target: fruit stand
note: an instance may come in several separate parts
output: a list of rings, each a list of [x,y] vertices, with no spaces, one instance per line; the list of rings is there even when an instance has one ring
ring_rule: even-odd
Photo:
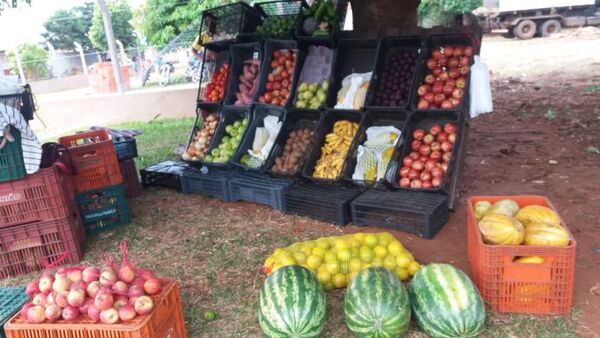
[[[472,79],[472,68],[480,51],[482,34],[478,26],[462,25],[458,16],[454,27],[385,34],[342,30],[348,1],[315,0],[309,4],[302,1],[270,1],[251,6],[242,2],[210,9],[202,13],[203,61],[193,126],[179,160],[161,162],[140,171],[143,187],[157,186],[177,189],[184,194],[198,194],[228,203],[246,201],[267,206],[288,214],[304,216],[340,226],[379,227],[410,233],[433,242],[458,203],[469,137]],[[563,314],[571,310],[577,241],[550,202],[542,196],[472,196],[468,201],[466,250],[472,267],[469,275],[452,265],[423,262],[391,233],[366,231],[300,241],[273,248],[259,268],[265,279],[258,295],[257,322],[266,337],[319,337],[327,320],[327,292],[345,288],[343,311],[347,329],[357,337],[404,336],[412,322],[431,337],[476,337],[486,326],[486,307],[500,313]],[[13,197],[0,200],[0,278],[41,271],[25,290],[8,290],[12,307],[3,315],[5,337],[188,337],[177,282],[129,262],[126,242],[122,241],[120,263],[107,253],[99,254],[100,266],[81,263],[86,238],[131,223],[127,199],[142,194],[133,159],[139,154],[134,139],[113,137],[104,129],[59,138],[57,159],[48,167],[23,179],[3,183],[0,192],[53,186],[52,195],[27,199],[28,213],[15,213],[13,205],[24,205]],[[217,314],[208,310],[204,319],[211,321]],[[37,237],[46,245],[30,244]]]

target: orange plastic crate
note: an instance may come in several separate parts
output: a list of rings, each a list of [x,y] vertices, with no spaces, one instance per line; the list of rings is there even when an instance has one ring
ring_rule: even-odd
[[[160,295],[153,297],[155,307],[149,315],[137,317],[131,321],[112,325],[99,323],[93,323],[86,318],[74,323],[61,320],[54,323],[30,324],[24,321],[18,312],[4,327],[6,338],[55,338],[59,337],[74,338],[188,338],[187,331],[185,325],[178,287],[176,282],[169,280],[163,280],[163,290]]]
[[[76,173],[76,188],[77,192],[82,192],[107,186],[115,185],[123,183],[116,152],[107,130],[98,130],[59,138],[59,143],[69,148],[69,150]]]
[[[0,228],[39,221],[53,219],[65,218],[72,210],[76,210],[74,186],[74,181],[72,175],[66,175],[61,173],[57,166],[53,166],[49,168],[41,169],[34,174],[26,176],[24,179],[2,183],[0,186]]]
[[[468,252],[473,279],[486,302],[494,311],[509,313],[544,314],[564,314],[570,312],[572,305],[576,251],[576,242],[565,223],[561,221],[569,233],[571,240],[567,247],[534,246],[499,246],[487,245],[483,241],[474,212],[474,204],[480,201],[488,201],[492,203],[502,199],[512,199],[522,207],[529,205],[539,205],[548,207],[556,211],[548,199],[542,196],[478,196],[469,198],[468,213]],[[544,258],[543,264],[527,264],[514,262],[515,258],[524,256],[540,256]]]

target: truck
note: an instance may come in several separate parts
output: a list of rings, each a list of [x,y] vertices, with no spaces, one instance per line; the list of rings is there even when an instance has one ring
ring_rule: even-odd
[[[516,37],[520,39],[530,39],[536,36],[544,37],[561,31],[562,27],[578,27],[592,25],[600,25],[600,0],[483,0],[483,8],[475,11],[484,32],[500,32],[506,37]]]

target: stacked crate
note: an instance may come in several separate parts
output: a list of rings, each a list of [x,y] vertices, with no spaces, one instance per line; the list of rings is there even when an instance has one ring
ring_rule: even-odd
[[[135,164],[135,159],[138,155],[135,137],[125,136],[113,137],[112,142],[113,142],[119,163],[121,173],[123,178],[123,182],[127,198],[134,198],[140,195],[142,191],[142,188],[137,170]]]
[[[130,214],[126,200],[125,189],[116,150],[110,137],[106,130],[97,130],[59,138],[59,143],[68,148],[71,156],[75,172],[76,198],[87,234],[91,235],[130,223]]]

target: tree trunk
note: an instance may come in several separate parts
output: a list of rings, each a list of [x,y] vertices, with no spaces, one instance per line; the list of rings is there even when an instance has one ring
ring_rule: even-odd
[[[364,35],[403,35],[418,34],[420,30],[417,26],[417,10],[420,0],[352,0],[352,6],[354,15],[354,29]]]

